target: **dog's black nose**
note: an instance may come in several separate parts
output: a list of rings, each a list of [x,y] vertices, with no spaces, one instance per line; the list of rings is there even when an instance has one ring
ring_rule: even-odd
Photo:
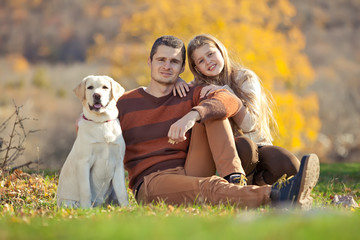
[[[100,94],[96,93],[94,93],[93,96],[95,100],[100,100],[101,96]]]

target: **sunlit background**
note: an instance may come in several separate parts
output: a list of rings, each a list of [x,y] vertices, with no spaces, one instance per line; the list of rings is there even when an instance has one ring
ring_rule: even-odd
[[[314,152],[318,154],[322,162],[344,161],[349,162],[360,162],[360,16],[360,0],[354,0],[221,0],[156,0],[1,0],[0,5],[0,125],[11,116],[17,106],[21,106],[21,115],[26,118],[24,124],[25,130],[41,130],[27,135],[24,153],[13,166],[29,162],[36,162],[32,167],[60,169],[75,139],[75,122],[81,112],[81,106],[71,90],[86,76],[92,74],[109,75],[129,90],[148,83],[149,75],[147,60],[151,46],[157,37],[170,34],[181,38],[186,44],[195,34],[210,33],[223,42],[233,57],[258,74],[264,86],[273,96],[276,102],[275,112],[279,127],[274,144],[287,148],[299,157],[305,153]],[[7,142],[13,125],[9,121],[7,128],[0,128],[0,137]],[[187,82],[193,80],[188,68],[182,76]]]

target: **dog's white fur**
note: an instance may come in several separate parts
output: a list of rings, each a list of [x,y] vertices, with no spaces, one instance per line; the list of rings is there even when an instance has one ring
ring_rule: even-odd
[[[119,203],[123,206],[128,205],[128,197],[125,182],[125,178],[123,162],[125,151],[125,144],[118,118],[118,111],[115,103],[124,92],[124,88],[111,78],[106,76],[87,76],[74,90],[75,94],[79,97],[82,102],[83,108],[83,117],[79,120],[77,137],[71,151],[68,156],[62,168],[60,175],[57,193],[57,202],[58,206],[87,208],[112,202]]]

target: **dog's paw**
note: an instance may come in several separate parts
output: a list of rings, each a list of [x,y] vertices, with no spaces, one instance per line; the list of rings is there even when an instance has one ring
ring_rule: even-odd
[[[71,200],[61,200],[59,201],[58,201],[57,205],[59,206],[57,207],[64,208],[80,208],[80,203],[79,201]]]
[[[129,202],[127,201],[121,201],[120,204],[121,207],[125,207],[129,206]]]

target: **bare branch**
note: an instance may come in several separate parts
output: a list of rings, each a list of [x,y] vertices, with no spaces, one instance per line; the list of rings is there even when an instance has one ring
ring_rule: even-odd
[[[10,171],[10,173],[16,170],[17,169],[19,169],[25,167],[31,168],[29,166],[32,164],[38,163],[34,161],[29,161],[29,162],[22,164],[18,166],[16,166],[10,169],[9,173]]]
[[[1,141],[0,152],[5,152],[5,156],[0,158],[0,170],[5,170],[12,164],[24,153],[25,149],[24,145],[28,135],[37,132],[41,130],[29,130],[29,131],[25,129],[24,122],[28,120],[36,120],[31,118],[21,116],[21,110],[23,106],[17,106],[13,100],[15,110],[14,111],[9,118],[7,118],[4,122],[0,124],[0,134],[7,129],[11,128],[10,133],[7,141],[0,137]],[[13,125],[9,127],[9,125],[12,120],[14,121]],[[24,166],[28,166],[34,162],[29,162],[29,164],[26,163]]]

